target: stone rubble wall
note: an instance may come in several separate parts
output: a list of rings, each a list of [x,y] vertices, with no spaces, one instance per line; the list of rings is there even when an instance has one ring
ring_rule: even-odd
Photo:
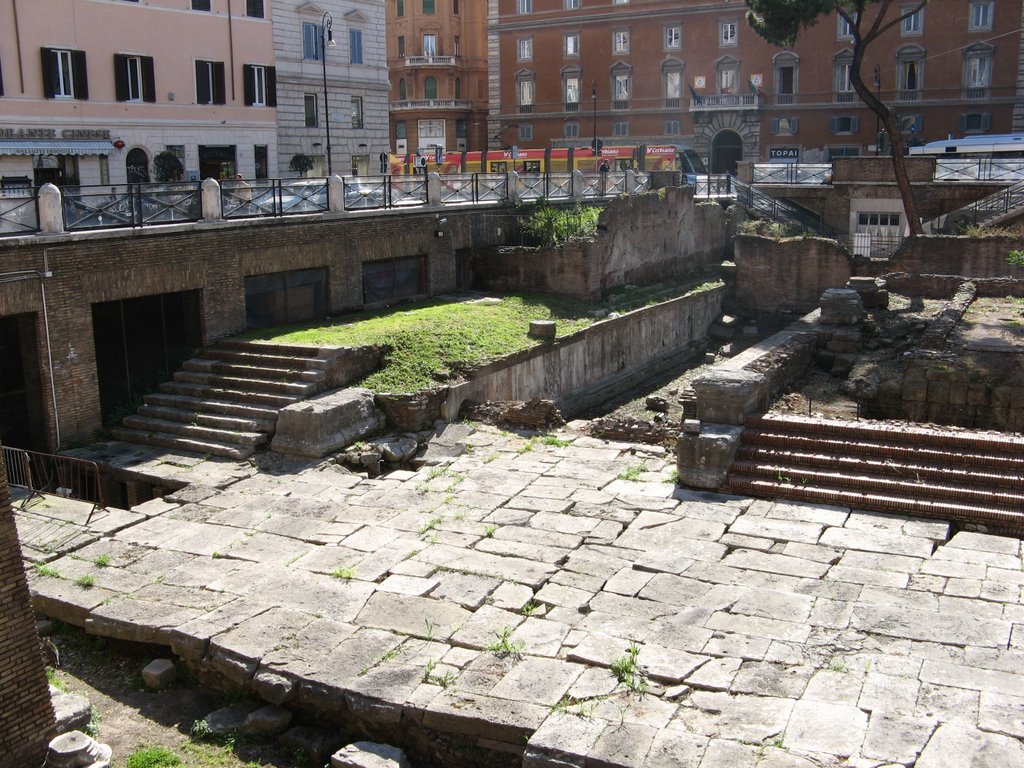
[[[918,296],[924,298],[951,299],[964,280],[956,275],[924,274],[912,274],[903,272],[882,275],[890,292],[903,295]],[[970,281],[975,285],[977,298],[1010,296],[1024,298],[1024,280],[1002,277],[1004,278],[974,278]]]
[[[480,249],[473,258],[474,284],[484,289],[499,291],[527,291],[553,293],[587,299],[598,299],[612,289],[627,285],[651,283],[696,273],[721,261],[727,238],[725,213],[718,204],[694,204],[691,188],[673,187],[649,194],[613,199],[602,212],[596,236],[588,241],[551,248],[512,247]]]
[[[47,744],[54,734],[55,720],[48,689],[40,643],[36,629],[7,480],[5,465],[0,461],[0,702],[0,765],[20,768],[41,765],[47,751]]]

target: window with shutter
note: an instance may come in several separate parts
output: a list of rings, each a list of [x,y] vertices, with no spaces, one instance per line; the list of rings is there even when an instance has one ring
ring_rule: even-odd
[[[77,51],[60,49],[42,48],[41,53],[44,92],[45,98],[74,98],[84,100],[88,99],[88,86],[86,70],[86,56],[84,51]]]
[[[357,29],[349,29],[350,58],[350,63],[355,64],[363,64],[362,31]]]

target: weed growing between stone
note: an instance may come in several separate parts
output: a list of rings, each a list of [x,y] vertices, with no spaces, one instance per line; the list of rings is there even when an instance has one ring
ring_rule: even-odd
[[[172,768],[183,764],[181,758],[175,753],[165,747],[153,746],[137,750],[127,757],[125,768]]]
[[[519,641],[512,641],[511,637],[513,630],[511,627],[505,626],[495,633],[497,640],[487,645],[486,650],[491,651],[501,658],[511,658],[516,660],[520,659],[525,648],[525,642]]]
[[[646,693],[648,686],[646,672],[638,663],[639,646],[635,642],[631,642],[626,655],[613,660],[610,666],[611,671],[621,685],[628,691],[641,697]]]

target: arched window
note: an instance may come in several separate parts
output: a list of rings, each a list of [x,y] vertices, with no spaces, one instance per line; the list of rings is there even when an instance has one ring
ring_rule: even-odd
[[[429,75],[424,82],[424,99],[437,99],[437,82],[435,78]]]

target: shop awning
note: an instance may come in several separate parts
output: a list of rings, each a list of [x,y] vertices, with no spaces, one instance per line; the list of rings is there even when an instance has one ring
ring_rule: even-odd
[[[24,139],[22,140],[0,140],[0,155],[30,156],[37,155],[110,155],[115,149],[109,140],[71,140],[49,139]]]

